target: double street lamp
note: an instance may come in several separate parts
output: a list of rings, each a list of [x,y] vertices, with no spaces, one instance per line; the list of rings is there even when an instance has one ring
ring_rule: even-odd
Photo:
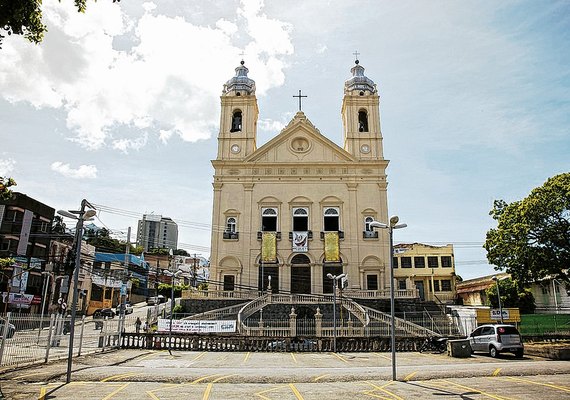
[[[338,286],[338,281],[345,277],[346,275],[347,274],[343,273],[337,276],[330,273],[328,273],[327,276],[329,279],[333,280],[333,352],[337,353],[336,352],[337,329],[336,322],[336,293]]]
[[[182,270],[178,270],[177,272],[165,271],[164,270],[164,274],[171,277],[171,295],[170,314],[169,327],[168,346],[168,350],[170,355],[172,355],[171,349],[172,345],[171,346],[172,334],[172,327],[174,307],[174,289],[175,279],[181,276],[183,272]]]
[[[71,310],[70,334],[69,343],[66,383],[70,383],[71,377],[72,362],[76,312],[78,297],[78,287],[79,273],[81,258],[81,247],[83,228],[83,222],[91,220],[96,214],[95,208],[84,198],[81,203],[81,207],[79,211],[73,210],[66,211],[64,210],[58,210],[57,213],[62,216],[77,220],[75,241],[76,245],[76,254],[75,267],[73,279],[73,292]],[[86,206],[91,209],[86,210]]]
[[[396,229],[405,228],[408,224],[399,224],[399,216],[392,216],[389,221],[389,225],[376,221],[370,222],[370,228],[376,228],[387,229],[389,233],[389,249],[390,255],[389,259],[390,277],[390,313],[391,325],[390,329],[391,343],[392,369],[392,380],[396,381],[396,363],[395,328],[395,306],[394,283],[393,256],[393,230]]]

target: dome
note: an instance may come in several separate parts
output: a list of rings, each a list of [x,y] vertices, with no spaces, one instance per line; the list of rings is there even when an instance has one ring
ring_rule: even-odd
[[[374,93],[377,91],[376,84],[370,79],[364,75],[364,67],[360,66],[358,59],[355,62],[356,65],[351,69],[352,77],[345,82],[345,91],[352,91],[356,90],[361,91],[369,91],[370,93]]]
[[[235,69],[236,75],[227,82],[224,86],[223,94],[225,94],[231,91],[240,92],[244,92],[244,94],[255,94],[255,81],[247,77],[249,71],[247,67],[244,66],[244,61],[241,61],[240,65]]]

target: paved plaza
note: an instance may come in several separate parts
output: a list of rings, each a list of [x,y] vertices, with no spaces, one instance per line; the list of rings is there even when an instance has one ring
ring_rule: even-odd
[[[424,398],[493,399],[526,399],[534,397],[542,400],[570,398],[570,362],[526,356],[519,360],[507,354],[496,360],[484,355],[476,355],[469,358],[451,358],[444,354],[424,354],[409,352],[397,354],[397,382],[391,382],[390,353],[291,353],[181,352],[122,350],[81,357],[73,362],[72,382],[65,385],[66,369],[65,360],[48,364],[3,371],[0,380],[2,393],[5,399],[79,399],[86,400],[137,399],[169,400],[178,399],[358,399],[420,399]]]

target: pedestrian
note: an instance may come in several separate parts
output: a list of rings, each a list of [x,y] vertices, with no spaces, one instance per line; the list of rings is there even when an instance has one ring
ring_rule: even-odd
[[[136,331],[137,335],[140,331],[140,329],[142,322],[140,319],[140,317],[137,317],[135,324]]]
[[[146,334],[148,331],[148,324],[145,320],[143,327],[143,330]]]

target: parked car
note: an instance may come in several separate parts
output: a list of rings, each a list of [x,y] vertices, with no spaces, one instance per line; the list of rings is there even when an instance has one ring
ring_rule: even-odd
[[[124,313],[126,314],[130,314],[134,312],[133,306],[130,303],[126,302],[128,303],[118,305],[115,310],[116,315],[120,315],[121,313],[121,311],[124,307]]]
[[[95,322],[95,329],[102,329],[103,325],[103,321],[101,320],[108,318],[114,318],[115,316],[115,312],[110,308],[101,308],[103,309],[99,309],[95,310],[92,317]]]
[[[14,335],[16,330],[15,325],[14,325],[11,323],[8,324],[8,329],[6,334],[6,338],[12,338]],[[5,320],[0,320],[0,340],[3,336]]]
[[[524,345],[522,341],[522,337],[516,327],[512,325],[500,324],[489,324],[480,326],[473,331],[469,337],[470,344],[473,352],[485,352],[494,358],[503,352],[510,352],[515,354],[518,358],[523,357],[524,351]]]
[[[147,303],[147,305],[154,305],[164,303],[166,302],[166,298],[162,295],[157,295],[159,296],[148,297],[146,301]]]

